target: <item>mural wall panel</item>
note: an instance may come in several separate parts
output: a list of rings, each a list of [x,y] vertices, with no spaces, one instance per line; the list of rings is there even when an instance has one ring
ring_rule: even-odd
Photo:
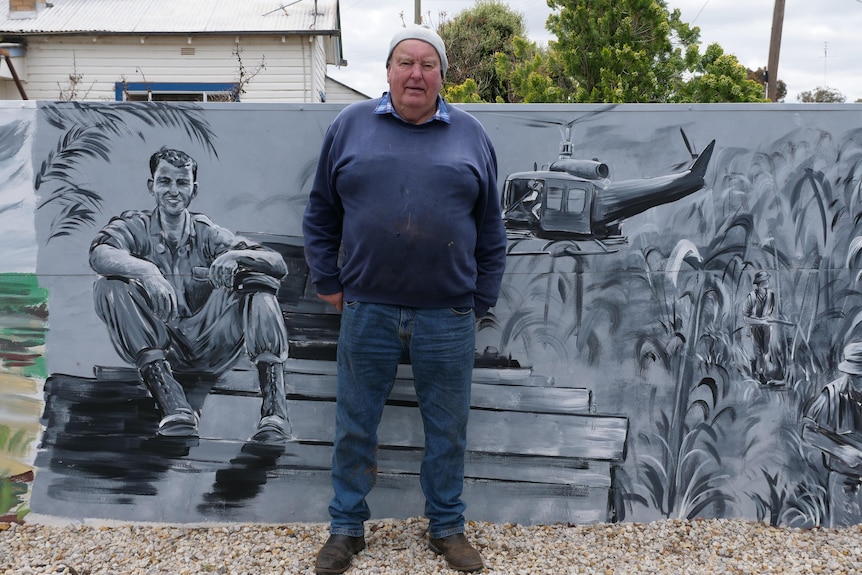
[[[784,526],[837,526],[862,522],[858,484],[862,483],[862,293],[859,286],[862,244],[862,129],[857,105],[588,105],[478,105],[467,107],[483,123],[497,148],[501,197],[509,240],[507,268],[499,303],[478,325],[465,497],[468,518],[526,523],[644,521],[662,518],[743,517]],[[326,521],[335,391],[334,351],[340,316],[315,297],[302,254],[301,219],[324,131],[341,106],[0,102],[0,516],[20,521],[29,511],[48,516],[170,522],[228,521],[249,522]],[[423,513],[417,473],[423,443],[409,364],[402,366],[380,429],[380,478],[370,502],[375,517],[406,517]],[[168,193],[187,194],[193,218],[153,217],[154,207],[170,213]],[[196,170],[174,168],[155,153],[164,148],[184,152],[196,161]],[[183,296],[143,299],[141,287],[163,295],[164,268]],[[159,338],[172,342],[164,357],[137,352]],[[198,437],[183,433],[200,418]]]

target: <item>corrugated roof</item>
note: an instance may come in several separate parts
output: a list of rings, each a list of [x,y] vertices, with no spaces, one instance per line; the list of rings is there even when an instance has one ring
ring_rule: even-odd
[[[35,18],[9,18],[9,0],[0,0],[0,34],[68,34],[73,33],[148,34],[197,33],[201,34],[266,33],[289,34],[313,32],[340,34],[338,0],[49,0],[46,7],[40,9]]]

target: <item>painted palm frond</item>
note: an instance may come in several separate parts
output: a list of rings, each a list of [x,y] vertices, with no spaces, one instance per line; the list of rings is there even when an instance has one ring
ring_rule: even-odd
[[[141,103],[129,102],[118,103],[116,108],[150,127],[176,128],[184,131],[188,137],[209,151],[216,159],[218,155],[215,145],[215,136],[205,118],[202,110],[199,106],[192,104],[187,104],[156,102]]]
[[[95,126],[75,126],[64,133],[54,150],[43,160],[35,177],[35,189],[39,190],[45,182],[53,180],[67,181],[71,173],[86,159],[97,158],[109,162],[109,135]]]
[[[90,209],[97,214],[101,209],[103,202],[101,195],[91,189],[74,186],[62,185],[52,191],[50,195],[38,205],[38,209],[52,203],[58,203],[64,205],[77,204]]]
[[[48,240],[56,238],[70,235],[74,232],[84,227],[92,226],[95,222],[95,218],[96,212],[88,207],[78,202],[70,202],[63,205],[60,211],[51,223],[51,233]]]

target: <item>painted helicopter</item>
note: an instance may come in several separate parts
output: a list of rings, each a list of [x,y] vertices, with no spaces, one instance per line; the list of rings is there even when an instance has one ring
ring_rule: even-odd
[[[566,125],[558,159],[540,170],[534,165],[534,171],[512,173],[507,176],[503,187],[502,198],[503,217],[510,240],[543,239],[553,241],[568,240],[570,254],[607,253],[618,251],[612,246],[627,243],[620,227],[623,220],[657,206],[677,201],[703,188],[705,174],[714,149],[715,140],[711,141],[701,153],[695,153],[682,128],[680,132],[692,158],[684,171],[663,176],[616,181],[611,180],[609,167],[601,161],[576,159],[572,157],[571,122]]]

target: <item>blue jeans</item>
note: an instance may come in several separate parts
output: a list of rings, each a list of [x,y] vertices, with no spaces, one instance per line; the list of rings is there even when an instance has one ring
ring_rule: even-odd
[[[338,375],[336,425],[332,466],[332,478],[335,494],[329,506],[331,518],[330,533],[353,536],[364,535],[364,523],[371,515],[365,498],[376,483],[377,467],[378,427],[385,403],[393,387],[399,362],[405,352],[409,354],[414,376],[414,382],[425,433],[425,449],[420,471],[420,482],[426,502],[425,507],[430,537],[441,538],[464,531],[464,504],[461,500],[475,341],[475,321],[471,308],[420,309],[348,301],[343,309],[338,347]]]

